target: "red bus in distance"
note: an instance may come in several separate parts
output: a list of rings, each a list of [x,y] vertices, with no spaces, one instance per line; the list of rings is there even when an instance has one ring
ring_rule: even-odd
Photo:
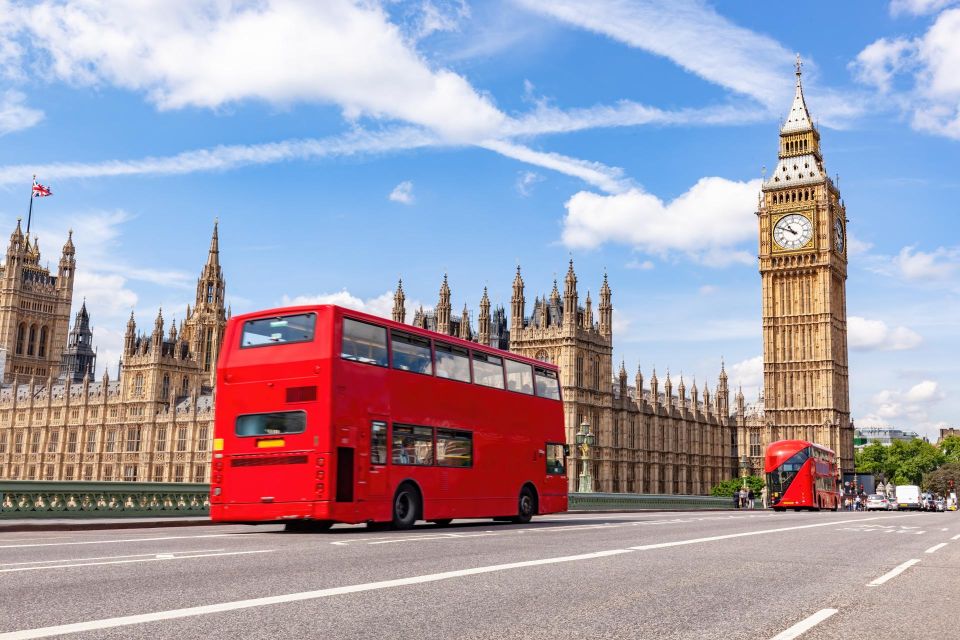
[[[765,462],[766,484],[772,507],[775,511],[782,511],[787,508],[816,510],[825,509],[837,510],[839,506],[839,498],[837,486],[837,465],[835,453],[831,450],[811,442],[799,440],[784,440],[772,443],[766,449]]]
[[[533,515],[567,510],[567,491],[565,430],[557,367],[547,363],[336,306],[326,305],[268,310],[234,317],[227,324],[217,372],[216,411],[211,479],[211,518],[223,522],[286,522],[288,529],[324,529],[335,523],[389,523],[403,530],[421,519],[445,525],[455,518],[495,518],[527,523]]]

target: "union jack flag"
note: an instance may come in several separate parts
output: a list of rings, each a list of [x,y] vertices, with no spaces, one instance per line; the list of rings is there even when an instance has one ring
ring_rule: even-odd
[[[32,193],[33,197],[44,197],[51,196],[52,192],[50,188],[41,184],[34,180],[32,189]]]

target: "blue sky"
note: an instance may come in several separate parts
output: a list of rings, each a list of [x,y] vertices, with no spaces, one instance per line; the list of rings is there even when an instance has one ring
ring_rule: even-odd
[[[850,220],[849,304],[852,413],[858,425],[890,424],[935,436],[937,426],[955,425],[958,411],[957,319],[960,312],[958,223],[960,108],[960,3],[944,0],[806,3],[802,12],[738,2],[591,0],[252,1],[144,0],[133,8],[107,0],[0,2],[0,222],[10,229],[25,211],[32,173],[56,193],[36,204],[34,225],[44,257],[55,264],[68,228],[74,228],[79,268],[75,299],[88,298],[102,365],[116,367],[125,319],[133,307],[141,326],[150,326],[158,308],[180,321],[203,263],[214,217],[218,217],[228,296],[235,313],[300,301],[332,300],[386,314],[397,278],[402,275],[409,305],[433,306],[444,271],[449,274],[455,308],[475,311],[485,285],[494,303],[508,304],[515,265],[521,262],[529,304],[575,261],[581,294],[596,291],[608,271],[615,305],[615,358],[628,368],[715,384],[721,358],[749,398],[755,396],[762,375],[755,207],[761,171],[775,163],[778,127],[792,100],[794,56],[802,55],[807,103],[820,126],[827,169],[838,177]]]

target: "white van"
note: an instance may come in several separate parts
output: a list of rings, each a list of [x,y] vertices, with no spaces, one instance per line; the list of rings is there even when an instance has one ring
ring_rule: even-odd
[[[898,485],[896,488],[896,501],[899,509],[921,510],[922,506],[919,487],[915,485]]]

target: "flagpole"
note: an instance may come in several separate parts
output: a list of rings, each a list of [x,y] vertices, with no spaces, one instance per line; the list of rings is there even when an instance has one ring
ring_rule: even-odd
[[[30,201],[28,212],[28,220],[26,232],[28,236],[29,234],[31,225],[32,213],[32,204],[34,199],[33,188],[33,184],[36,180],[36,176],[34,173],[33,179],[33,183],[31,184]]]

